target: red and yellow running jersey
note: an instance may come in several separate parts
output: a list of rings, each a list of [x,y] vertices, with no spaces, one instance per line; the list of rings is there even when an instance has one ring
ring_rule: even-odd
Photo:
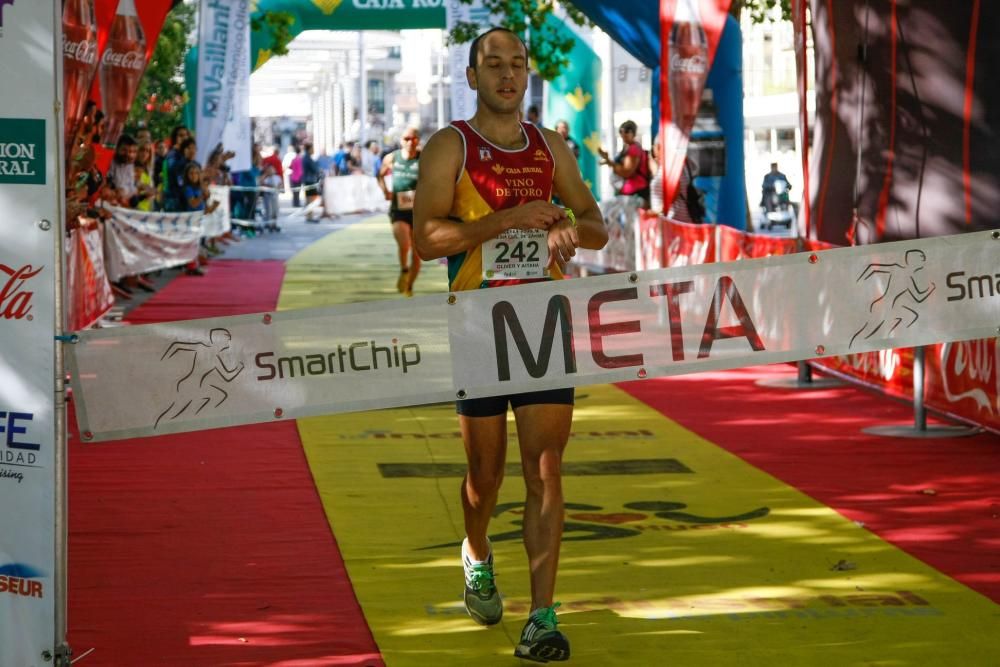
[[[540,129],[529,123],[521,123],[523,133],[526,139],[525,146],[519,149],[507,149],[496,146],[481,135],[466,121],[453,121],[450,126],[461,135],[465,149],[463,166],[456,184],[454,202],[449,216],[466,224],[473,224],[493,212],[522,205],[535,200],[551,201],[553,193],[554,171],[555,167],[553,155]],[[457,255],[448,257],[450,291],[456,291],[532,282],[528,280],[484,281],[481,248],[477,246]],[[563,277],[557,265],[551,269],[550,279],[559,279]]]

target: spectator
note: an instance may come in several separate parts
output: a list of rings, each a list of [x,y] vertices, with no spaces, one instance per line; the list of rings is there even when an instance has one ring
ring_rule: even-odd
[[[156,192],[153,184],[149,166],[152,154],[151,146],[148,142],[138,144],[134,168],[134,178],[136,186],[137,196],[135,208],[147,212],[152,211]]]
[[[299,148],[295,146],[294,151],[295,154],[289,163],[288,172],[290,185],[292,193],[292,203],[293,207],[298,207],[301,205],[300,200],[300,188],[303,183],[303,166],[302,162],[303,158],[302,154]]]
[[[284,170],[281,158],[278,154],[279,152],[279,147],[275,145],[271,147],[271,153],[262,159],[262,168],[270,166],[281,182],[279,184],[276,189],[280,192],[283,188]]]
[[[118,139],[111,165],[106,176],[107,181],[114,185],[117,193],[118,200],[111,203],[130,208],[134,207],[138,200],[135,179],[135,162],[137,155],[137,145],[135,140],[131,135],[123,134]]]
[[[302,175],[301,182],[306,189],[305,199],[306,203],[306,222],[318,222],[320,217],[324,217],[325,213],[317,216],[310,206],[319,198],[323,177],[319,165],[312,155],[313,148],[312,144],[307,142],[303,147],[301,162]]]
[[[342,175],[348,172],[347,160],[349,153],[348,147],[345,143],[341,143],[337,151],[333,157],[335,171],[335,175]]]
[[[381,164],[381,149],[380,144],[376,141],[372,141],[367,144],[366,149],[362,154],[362,169],[365,174],[377,177]]]
[[[602,147],[598,149],[598,153],[601,158],[601,164],[610,166],[619,183],[615,188],[616,195],[630,195],[640,198],[642,207],[648,208],[650,195],[649,188],[649,171],[648,158],[645,151],[637,140],[637,124],[631,120],[623,122],[618,131],[623,142],[623,148],[612,161]]]
[[[579,145],[570,135],[568,121],[561,119],[556,123],[555,130],[556,132],[561,135],[579,163],[580,153]]]
[[[541,122],[540,113],[539,109],[537,105],[531,104],[528,109],[525,120],[530,123],[539,127],[541,127]]]

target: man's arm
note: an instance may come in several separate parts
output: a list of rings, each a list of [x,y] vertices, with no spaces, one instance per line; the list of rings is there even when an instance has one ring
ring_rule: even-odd
[[[464,154],[464,144],[456,130],[445,128],[433,134],[421,154],[418,182],[415,197],[413,239],[418,254],[424,261],[460,253],[496,237],[510,229],[547,229],[557,221],[569,221],[563,210],[549,202],[535,201],[519,207],[497,211],[480,219],[474,224],[466,224],[448,219],[454,201],[456,181],[460,173]]]
[[[602,249],[609,239],[601,211],[589,188],[583,180],[577,163],[565,141],[558,133],[545,129],[544,133],[555,159],[555,189],[560,200],[574,212],[577,221],[578,247],[589,249]],[[566,228],[567,224],[553,225],[553,229]]]
[[[392,194],[385,185],[385,176],[391,169],[393,165],[393,157],[396,153],[391,153],[384,158],[381,166],[376,176],[378,184],[385,196],[386,200],[391,200]]]

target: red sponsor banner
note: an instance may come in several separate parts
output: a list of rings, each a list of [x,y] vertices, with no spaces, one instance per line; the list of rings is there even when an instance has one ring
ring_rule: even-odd
[[[67,148],[67,154],[71,157],[70,147],[74,138],[77,126],[81,118],[94,75],[97,69],[99,48],[97,36],[96,17],[93,0],[66,0],[63,7],[62,23],[63,27],[63,99],[65,144]]]
[[[725,262],[753,258],[761,258],[770,256],[791,254],[800,251],[798,238],[790,237],[776,237],[767,235],[747,233],[731,227],[718,225],[718,238],[719,248],[718,261]]]
[[[664,245],[663,220],[659,214],[641,209],[639,216],[638,224],[639,230],[639,250],[637,258],[637,270],[651,270],[665,268]]]
[[[792,17],[796,68],[797,91],[799,99],[799,123],[802,137],[810,137],[809,129],[809,117],[807,99],[808,81],[807,34],[808,30],[807,13],[807,6],[808,0],[791,0]],[[810,195],[809,178],[810,142],[806,141],[802,143],[802,151],[803,197],[799,221],[802,227],[802,235],[807,239],[811,237],[810,228]]]
[[[89,98],[97,103],[107,115],[109,130],[101,139],[106,143],[115,142],[134,99],[141,77],[150,58],[167,15],[174,4],[175,0],[95,0],[99,60],[98,75],[93,77]],[[110,89],[102,93],[102,86]]]
[[[970,419],[1000,433],[1000,371],[997,366],[1000,361],[1000,338],[942,344],[929,348],[926,355],[928,371],[925,387],[925,403],[931,408]]]
[[[96,221],[81,219],[81,226],[73,230],[67,241],[66,264],[66,329],[70,331],[78,331],[89,327],[109,310],[115,301],[105,270],[103,251],[103,231]]]
[[[664,261],[666,267],[671,267],[710,263],[715,261],[715,225],[706,225],[681,222],[663,218],[663,243],[665,255]]]
[[[661,83],[660,131],[661,153],[664,157],[664,207],[668,208],[676,196],[690,134],[701,102],[702,94],[728,13],[731,0],[660,0],[661,55]]]

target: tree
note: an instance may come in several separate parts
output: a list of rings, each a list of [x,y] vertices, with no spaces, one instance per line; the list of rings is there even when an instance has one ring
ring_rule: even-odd
[[[560,38],[552,28],[546,25],[546,20],[554,10],[554,0],[482,0],[482,6],[493,15],[502,17],[500,25],[520,35],[530,31],[530,38],[526,40],[529,51],[529,57],[535,70],[543,79],[551,80],[557,77],[568,64],[567,54],[571,51],[575,43],[574,38]],[[450,45],[471,42],[485,27],[475,22],[457,22],[447,39]],[[567,17],[579,26],[591,25],[585,15],[568,0],[562,0],[558,3],[565,10]],[[458,0],[464,4],[472,4],[474,0]]]
[[[294,17],[290,12],[274,11],[266,11],[261,14],[252,16],[251,21],[251,31],[256,32],[264,32],[270,37],[271,43],[268,49],[272,55],[286,55],[288,51],[288,45],[293,38],[291,31],[294,21]]]
[[[153,137],[159,139],[167,137],[175,126],[183,125],[183,113],[188,97],[184,84],[184,69],[185,57],[192,45],[188,38],[195,31],[197,4],[181,2],[171,9],[165,21],[152,56],[141,81],[126,124],[126,131],[133,134],[141,124],[150,129]],[[266,31],[271,39],[270,51],[279,55],[285,54],[292,37],[290,30],[295,18],[287,12],[267,11],[251,18],[251,29]]]
[[[126,131],[133,134],[142,122],[156,139],[167,137],[173,128],[183,122],[183,107],[187,100],[183,77],[184,59],[190,47],[188,36],[194,32],[196,5],[187,3],[179,3],[168,13],[154,51],[137,91],[126,125]]]
[[[757,23],[772,22],[776,20],[773,12],[774,8],[780,6],[781,10],[781,20],[791,20],[791,0],[735,0],[731,6],[730,13],[739,20],[741,10],[746,10],[749,14],[752,22]]]
[[[482,0],[483,7],[493,15],[502,17],[500,25],[522,35],[529,29],[531,35],[528,40],[529,56],[537,73],[545,80],[551,80],[557,77],[567,65],[567,54],[572,50],[575,41],[572,37],[560,38],[546,23],[546,19],[555,10],[556,0]],[[773,9],[779,5],[781,9],[782,20],[790,20],[791,14],[790,0],[733,0],[730,11],[738,20],[742,10],[748,11],[753,22],[758,23],[775,20]],[[477,23],[461,21],[456,23],[448,38],[449,45],[471,42],[486,27]],[[558,4],[562,7],[569,19],[579,26],[591,25],[585,14],[573,5],[571,0],[559,0]],[[463,4],[471,5],[475,0],[458,0]]]

